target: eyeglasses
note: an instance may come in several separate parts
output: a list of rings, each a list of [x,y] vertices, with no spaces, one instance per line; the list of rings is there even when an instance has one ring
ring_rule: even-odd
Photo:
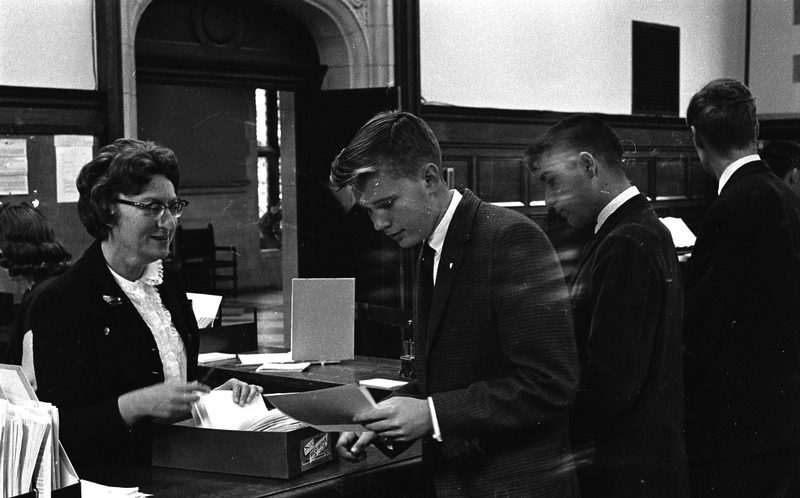
[[[118,203],[134,206],[146,212],[146,216],[154,220],[159,220],[165,213],[168,209],[173,217],[178,218],[182,215],[182,211],[189,203],[188,201],[179,199],[167,206],[159,202],[154,202],[146,204],[142,203],[129,201],[121,199],[117,199]]]

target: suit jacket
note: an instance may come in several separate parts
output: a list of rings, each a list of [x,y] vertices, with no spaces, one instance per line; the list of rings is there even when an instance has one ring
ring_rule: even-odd
[[[580,389],[570,413],[573,449],[577,454],[578,476],[583,497],[679,497],[689,495],[683,434],[684,404],[682,354],[683,287],[677,256],[669,230],[660,222],[646,197],[639,193],[614,211],[591,240],[569,285],[581,372]]]
[[[800,198],[760,160],[745,165],[733,174],[705,215],[689,264],[686,286],[687,309],[685,332],[686,439],[690,459],[699,462],[721,460],[800,446]]]
[[[419,304],[415,296],[414,334],[416,379],[395,394],[421,397],[432,397],[443,439],[441,444],[427,437],[423,442],[423,467],[433,469],[438,496],[573,496],[577,492],[569,445],[567,412],[577,385],[577,359],[565,283],[555,253],[541,229],[522,215],[483,202],[466,189],[446,234],[428,318],[419,316]]]
[[[86,478],[86,470],[95,465],[119,462],[150,462],[150,420],[143,420],[128,428],[119,414],[118,401],[120,395],[164,381],[163,370],[156,343],[150,330],[132,303],[116,282],[108,268],[97,239],[69,270],[47,288],[32,305],[31,324],[34,335],[34,364],[39,387],[37,394],[41,400],[51,402],[59,408],[61,423],[60,439],[80,475]],[[157,287],[163,303],[170,313],[186,349],[189,380],[197,377],[198,330],[191,304],[175,271],[165,264],[163,283]],[[119,298],[119,303],[109,303],[104,297]]]

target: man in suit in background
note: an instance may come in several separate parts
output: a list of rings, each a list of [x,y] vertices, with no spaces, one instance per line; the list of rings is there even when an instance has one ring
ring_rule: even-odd
[[[691,472],[692,497],[800,497],[800,231],[800,199],[756,154],[759,127],[753,95],[745,85],[732,79],[718,79],[709,83],[690,100],[686,116],[702,166],[719,180],[719,195],[704,217],[689,264],[686,284],[685,361],[686,411],[686,440]]]
[[[622,163],[623,150],[617,133],[598,117],[582,114],[566,117],[535,140],[526,153],[532,173],[545,184],[545,202],[576,228],[591,226],[595,231],[568,285],[571,298],[581,372],[579,391],[570,413],[571,434],[582,497],[687,497],[689,492],[683,429],[682,331],[683,289],[676,251],[669,231],[659,220],[647,198],[628,182]]]
[[[768,165],[772,171],[788,185],[800,196],[800,144],[794,141],[790,141],[774,140],[767,143],[762,149],[759,155]]]
[[[350,190],[358,204],[367,210],[375,226],[405,248],[424,245],[415,277],[414,319],[415,363],[416,378],[374,409],[355,418],[369,430],[361,435],[342,433],[336,448],[344,459],[354,461],[365,457],[364,451],[371,442],[385,441],[397,447],[423,439],[423,468],[433,474],[436,496],[491,496],[548,497],[578,496],[569,445],[567,412],[577,385],[577,362],[570,312],[562,273],[555,254],[543,231],[525,216],[481,201],[469,189],[461,193],[447,188],[441,177],[441,153],[435,136],[424,121],[406,112],[385,112],[366,123],[332,164],[331,181],[336,188]]]

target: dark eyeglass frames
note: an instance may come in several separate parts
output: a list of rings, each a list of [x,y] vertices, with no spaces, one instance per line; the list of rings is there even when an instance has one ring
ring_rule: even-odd
[[[154,220],[159,220],[165,213],[168,209],[173,217],[178,218],[182,215],[183,210],[189,203],[188,201],[179,199],[167,206],[159,202],[152,202],[147,204],[120,199],[116,199],[118,203],[134,206],[144,211],[148,217]]]

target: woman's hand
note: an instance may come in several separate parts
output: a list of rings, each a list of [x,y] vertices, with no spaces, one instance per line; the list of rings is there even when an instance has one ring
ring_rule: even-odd
[[[119,397],[118,404],[121,416],[128,425],[132,425],[142,418],[147,417],[173,419],[177,419],[188,415],[191,410],[191,404],[199,399],[201,393],[209,392],[210,388],[198,382],[185,383],[175,382],[164,382],[126,393]]]
[[[245,383],[235,378],[231,378],[216,389],[219,390],[231,390],[234,403],[236,403],[240,406],[244,406],[252,401],[263,392],[263,388],[259,386]]]

